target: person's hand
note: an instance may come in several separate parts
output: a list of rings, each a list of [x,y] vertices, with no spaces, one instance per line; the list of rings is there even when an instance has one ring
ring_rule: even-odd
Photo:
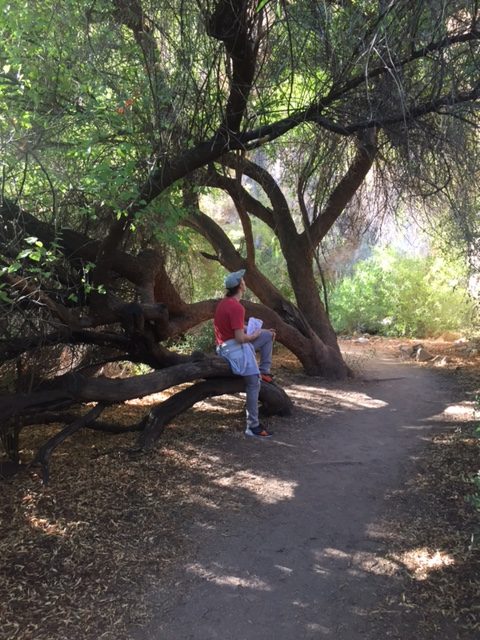
[[[250,334],[249,339],[250,337],[250,341],[253,341],[260,336],[262,330],[263,329],[259,328],[254,333]]]
[[[272,335],[272,341],[275,341],[276,337],[276,330],[274,329],[268,329]]]

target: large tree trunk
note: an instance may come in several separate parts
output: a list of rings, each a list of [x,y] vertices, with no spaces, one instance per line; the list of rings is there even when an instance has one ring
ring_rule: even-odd
[[[288,270],[298,307],[301,311],[309,328],[309,338],[312,344],[312,349],[316,364],[316,375],[321,375],[328,378],[337,379],[343,379],[351,374],[350,370],[343,359],[338,343],[337,337],[324,306],[321,301],[318,286],[313,271],[312,259],[308,250],[302,246],[302,242],[292,243],[288,250]]]
[[[319,287],[313,271],[313,262],[311,250],[305,246],[305,242],[298,240],[289,244],[286,254],[287,268],[297,304],[309,325],[321,340],[328,346],[339,351],[337,338],[320,298]]]
[[[246,268],[245,280],[248,287],[266,307],[244,302],[248,314],[261,318],[267,327],[276,329],[278,341],[288,348],[299,359],[308,375],[316,375],[334,379],[343,379],[351,373],[341,355],[336,336],[320,299],[312,268],[310,253],[302,240],[298,236],[290,238],[292,241],[288,248],[288,267],[299,308],[286,299],[276,287],[260,271],[255,264],[248,264],[235,248],[225,233],[215,221],[199,211],[195,211],[184,223],[198,231],[210,242],[223,266],[230,271]],[[304,303],[307,314],[301,308]]]
[[[285,195],[274,177],[263,167],[242,157],[226,154],[221,159],[223,166],[236,171],[237,179],[213,170],[197,174],[196,179],[200,183],[225,190],[231,197],[236,207],[246,235],[250,228],[245,229],[244,219],[247,212],[260,219],[271,228],[279,241],[286,264],[298,308],[285,299],[275,286],[262,275],[255,265],[252,245],[245,260],[237,251],[222,228],[213,220],[199,211],[195,196],[191,200],[194,212],[185,223],[198,231],[208,240],[216,252],[216,258],[229,270],[246,269],[246,283],[262,302],[280,315],[283,320],[297,329],[308,343],[308,347],[296,345],[291,349],[299,358],[309,374],[341,379],[346,377],[350,372],[341,355],[336,335],[321,300],[313,269],[314,250],[341,214],[362,183],[372,165],[376,152],[376,133],[374,129],[358,137],[356,151],[345,173],[332,191],[323,212],[311,221],[304,211],[304,232],[298,232]],[[263,189],[271,204],[270,209],[241,185],[241,174],[254,181]]]

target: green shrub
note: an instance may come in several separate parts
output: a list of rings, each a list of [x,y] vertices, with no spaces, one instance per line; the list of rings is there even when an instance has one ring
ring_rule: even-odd
[[[169,347],[178,352],[184,354],[190,354],[195,351],[201,351],[206,353],[210,353],[214,352],[215,346],[215,340],[213,326],[213,321],[210,320],[199,325],[176,340],[170,342]]]
[[[338,332],[345,333],[360,331],[388,336],[412,336],[423,337],[449,330],[457,330],[467,327],[473,309],[466,290],[466,270],[460,263],[437,256],[417,257],[408,256],[395,249],[374,249],[373,255],[355,266],[353,274],[342,279],[330,294],[330,312],[333,325]]]

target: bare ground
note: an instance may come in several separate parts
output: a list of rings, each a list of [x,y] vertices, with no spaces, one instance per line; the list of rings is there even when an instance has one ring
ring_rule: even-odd
[[[464,496],[472,491],[471,477],[479,470],[479,440],[472,435],[473,395],[478,386],[476,353],[461,353],[463,346],[441,341],[424,345],[435,354],[449,356],[440,368],[399,360],[399,342],[370,339],[366,342],[346,341],[343,346],[358,377],[339,385],[303,376],[294,358],[280,352],[276,357],[277,376],[296,402],[295,416],[270,421],[276,437],[268,442],[244,440],[242,399],[222,398],[199,405],[170,427],[160,447],[150,456],[134,460],[126,454],[133,435],[109,438],[96,433],[83,432],[55,456],[51,486],[44,490],[36,477],[27,476],[2,486],[0,560],[0,638],[173,640],[333,638],[346,640],[392,638],[475,638],[479,632],[479,518]],[[132,402],[123,408],[123,420],[134,421],[146,406]],[[49,430],[40,427],[29,434],[29,448]]]

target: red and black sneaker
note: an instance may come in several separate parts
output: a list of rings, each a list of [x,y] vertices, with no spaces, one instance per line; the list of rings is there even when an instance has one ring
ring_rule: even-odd
[[[261,425],[257,426],[259,427],[247,428],[245,431],[245,435],[248,436],[257,438],[262,439],[267,439],[272,437],[272,433],[267,431],[265,427]]]

